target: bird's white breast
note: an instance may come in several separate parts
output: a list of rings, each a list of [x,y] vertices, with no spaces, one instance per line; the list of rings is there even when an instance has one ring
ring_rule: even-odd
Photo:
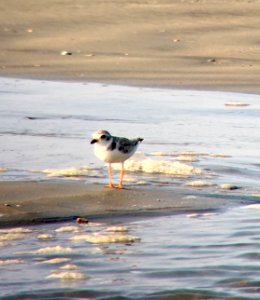
[[[94,151],[95,155],[101,160],[108,163],[118,163],[123,162],[126,160],[134,154],[137,148],[137,146],[133,148],[131,152],[127,153],[124,153],[116,149],[112,150],[108,150],[107,148],[109,147],[103,145],[95,144]]]

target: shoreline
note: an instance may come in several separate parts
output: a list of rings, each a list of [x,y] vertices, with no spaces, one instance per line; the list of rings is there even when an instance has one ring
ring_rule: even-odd
[[[44,223],[74,220],[78,217],[86,217],[90,219],[107,219],[111,220],[126,217],[132,218],[181,213],[197,213],[221,210],[240,205],[254,203],[255,201],[249,201],[242,195],[236,194],[230,195],[224,194],[215,196],[198,190],[157,188],[129,186],[127,189],[119,190],[110,190],[102,185],[86,184],[82,182],[62,182],[58,181],[46,182],[16,182],[0,182],[0,227],[39,224]]]
[[[14,74],[6,75],[1,75],[0,73],[0,77],[9,79],[18,80],[30,80],[51,82],[74,83],[81,83],[86,85],[91,84],[109,85],[130,87],[137,88],[144,88],[173,90],[188,91],[209,92],[213,92],[241,94],[256,95],[260,95],[260,88],[253,89],[233,88],[228,88],[222,85],[197,85],[177,86],[169,84],[170,83],[164,84],[160,84],[155,82],[143,83],[139,81],[134,82],[122,81],[118,81],[118,79],[113,80],[109,79],[105,80],[91,80],[85,81],[81,79],[71,77],[67,78],[63,78],[60,74],[54,77],[37,75],[31,76],[25,74],[21,75]]]

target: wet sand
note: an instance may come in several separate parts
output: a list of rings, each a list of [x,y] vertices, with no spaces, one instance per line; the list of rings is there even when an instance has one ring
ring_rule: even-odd
[[[99,218],[109,218],[126,216],[130,217],[155,215],[182,212],[197,212],[223,209],[228,207],[245,203],[249,204],[248,200],[245,202],[242,197],[227,197],[219,195],[218,197],[212,197],[200,191],[192,191],[177,188],[172,190],[165,188],[138,187],[132,186],[122,190],[111,190],[101,185],[87,185],[81,182],[59,182],[0,182],[0,226],[30,224],[34,224],[46,222],[54,222],[75,219],[78,217],[87,217],[91,220]]]
[[[259,22],[260,0],[218,0],[210,1],[198,0],[128,1],[87,1],[83,0],[71,1],[65,0],[61,2],[57,0],[34,1],[2,0],[0,4],[0,75],[33,78],[100,82],[180,88],[239,91],[260,93],[260,31]]]

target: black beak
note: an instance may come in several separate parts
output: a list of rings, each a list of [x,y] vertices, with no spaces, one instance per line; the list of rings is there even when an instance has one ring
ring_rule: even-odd
[[[98,142],[98,140],[96,139],[92,139],[90,143],[93,144]]]

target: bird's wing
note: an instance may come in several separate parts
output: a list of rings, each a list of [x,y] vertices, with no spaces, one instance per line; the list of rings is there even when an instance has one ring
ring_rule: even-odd
[[[124,153],[128,153],[132,151],[137,145],[141,140],[139,138],[137,139],[130,140],[126,138],[120,138],[118,141],[118,150],[124,152]]]

